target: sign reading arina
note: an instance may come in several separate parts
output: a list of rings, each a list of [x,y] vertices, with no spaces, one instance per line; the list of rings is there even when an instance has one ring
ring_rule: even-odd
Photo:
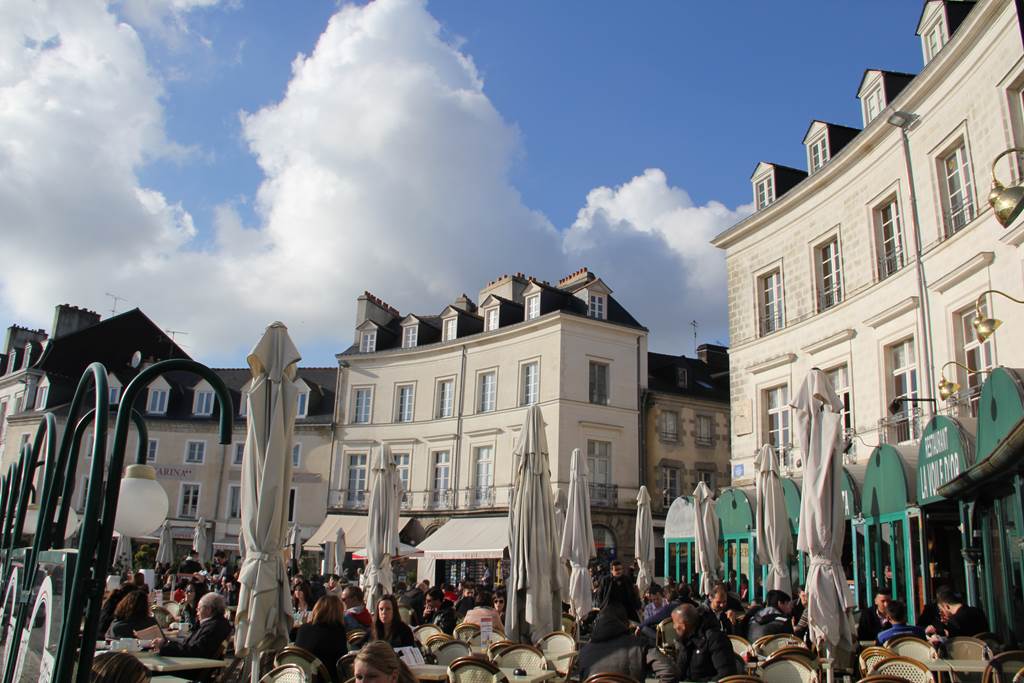
[[[944,499],[937,492],[939,488],[956,478],[966,467],[967,451],[971,449],[971,444],[965,443],[969,438],[955,421],[945,416],[937,416],[929,422],[924,431],[919,448],[917,478],[917,492],[918,504],[925,504]]]

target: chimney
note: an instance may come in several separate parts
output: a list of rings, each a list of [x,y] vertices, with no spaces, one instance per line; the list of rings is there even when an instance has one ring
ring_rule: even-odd
[[[697,350],[697,357],[708,366],[710,372],[713,377],[723,374],[728,374],[729,368],[729,363],[728,348],[724,346],[709,344],[701,344]]]
[[[93,311],[68,304],[61,304],[56,307],[50,333],[52,338],[56,339],[74,333],[92,326],[100,322],[100,315]]]
[[[356,327],[369,320],[374,322],[381,326],[387,326],[394,320],[401,317],[399,311],[368,291],[364,291],[357,299],[357,314],[355,322]],[[359,343],[359,332],[355,331],[355,343]]]
[[[12,353],[17,349],[23,349],[26,344],[30,342],[34,342],[43,343],[47,338],[47,334],[43,329],[33,330],[17,325],[12,325],[7,330],[3,347],[0,352]]]
[[[471,299],[463,292],[452,304],[452,306],[465,312],[470,313],[476,313],[477,307]]]

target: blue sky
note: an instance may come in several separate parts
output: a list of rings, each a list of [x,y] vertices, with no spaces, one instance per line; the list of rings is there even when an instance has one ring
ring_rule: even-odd
[[[116,292],[169,328],[189,331],[190,351],[207,362],[237,366],[264,324],[278,318],[290,325],[308,361],[324,365],[349,343],[356,296],[368,288],[404,311],[436,312],[462,291],[471,293],[502,272],[525,271],[551,281],[585,264],[606,278],[618,297],[651,331],[652,350],[692,353],[689,319],[701,320],[701,341],[727,341],[723,267],[706,239],[750,212],[749,176],[759,159],[805,167],[802,137],[812,118],[860,126],[857,86],[865,67],[917,72],[922,60],[915,29],[922,2],[520,2],[516,3],[384,0],[371,7],[302,0],[296,2],[191,0],[181,4],[128,0],[112,5],[88,0],[37,5],[17,0],[6,9],[9,28],[0,34],[13,65],[0,81],[24,116],[12,120],[26,141],[56,148],[58,173],[43,173],[31,156],[0,168],[23,185],[0,196],[12,227],[68,246],[39,253],[47,268],[28,271],[9,261],[0,276],[0,313],[13,322],[47,324],[54,304],[64,301],[109,310],[104,291]],[[84,113],[72,122],[37,113],[47,98],[72,103]],[[29,50],[19,36],[42,40],[53,32],[63,38],[53,51]],[[243,276],[263,253],[275,256],[264,277]],[[305,55],[303,77],[292,69],[298,54]],[[89,172],[68,172],[80,157]],[[81,68],[94,60],[115,70]],[[101,196],[106,215],[92,215]]]

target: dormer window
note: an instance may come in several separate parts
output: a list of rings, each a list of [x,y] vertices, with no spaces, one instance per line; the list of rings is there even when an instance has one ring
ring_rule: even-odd
[[[755,191],[757,208],[761,209],[765,208],[775,201],[775,194],[773,176],[769,174],[755,181]]]
[[[214,402],[214,392],[211,390],[197,390],[195,393],[193,411],[194,415],[199,416],[207,416],[212,415]]]
[[[809,172],[813,174],[824,166],[829,159],[829,151],[827,143],[827,134],[822,136],[811,142],[808,149],[809,158],[808,163]]]
[[[499,328],[499,307],[490,308],[486,313],[486,331],[491,331]]]
[[[591,294],[589,298],[589,306],[588,313],[589,317],[601,320],[605,320],[606,300],[603,295]]]
[[[148,393],[147,408],[147,412],[151,414],[165,414],[167,409],[169,390],[155,387],[150,387]]]
[[[360,353],[371,353],[376,351],[376,330],[371,331],[362,332],[360,340]]]
[[[443,326],[443,341],[451,341],[457,339],[457,318],[445,319]]]
[[[109,397],[109,404],[114,405],[118,404],[120,399],[121,387],[118,385],[108,385]]]
[[[864,120],[866,125],[872,121],[885,107],[881,84],[868,93],[864,99]]]
[[[682,368],[676,367],[676,383],[679,388],[687,388],[688,384],[688,374],[686,368]]]
[[[929,63],[941,50],[947,41],[944,23],[941,15],[922,33],[922,38],[925,64]]]
[[[308,407],[309,391],[303,391],[298,394],[297,399],[297,408],[296,417],[303,418],[307,417],[308,411]]]
[[[403,328],[402,348],[413,348],[417,346],[418,336],[418,325],[410,325]]]
[[[40,411],[46,409],[48,394],[48,385],[44,384],[37,388],[37,397],[35,409]]]
[[[535,294],[526,298],[526,320],[532,320],[538,318],[540,315],[540,294]]]

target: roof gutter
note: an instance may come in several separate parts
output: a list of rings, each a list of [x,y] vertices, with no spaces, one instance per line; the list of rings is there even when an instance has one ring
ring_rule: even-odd
[[[1020,466],[1020,453],[1024,446],[1024,420],[1021,420],[1005,438],[998,443],[989,457],[976,463],[951,481],[937,489],[938,494],[948,499],[956,499],[967,496],[985,484],[997,477],[1015,472]]]

